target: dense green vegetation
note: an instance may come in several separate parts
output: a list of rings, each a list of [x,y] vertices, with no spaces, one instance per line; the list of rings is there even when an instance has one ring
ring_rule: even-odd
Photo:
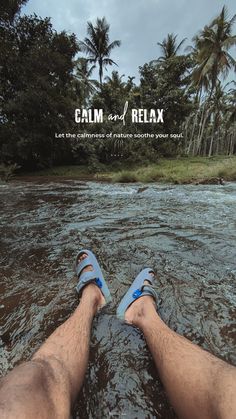
[[[92,173],[110,164],[124,167],[149,165],[145,175],[143,168],[131,172],[119,173],[115,179],[132,176],[142,180],[170,179],[170,175],[163,176],[160,157],[232,155],[236,153],[236,81],[225,84],[224,80],[231,70],[236,71],[236,63],[230,52],[236,41],[234,30],[235,16],[229,18],[226,8],[194,37],[192,46],[187,48],[185,39],[179,43],[175,34],[168,34],[162,42],[158,42],[160,56],[140,66],[140,81],[137,85],[131,75],[126,78],[114,69],[110,77],[104,75],[107,67],[117,65],[112,59],[113,50],[121,46],[121,40],[110,40],[110,27],[105,18],[99,18],[93,23],[87,22],[87,34],[83,41],[65,32],[57,33],[53,28],[49,18],[43,19],[36,16],[21,15],[21,8],[28,0],[2,0],[0,8],[0,161],[3,172],[7,165],[27,171],[62,165],[88,166],[87,172]],[[125,127],[121,121],[106,121],[102,124],[74,124],[74,110],[79,107],[102,108],[105,114],[122,114],[126,100],[129,104],[128,116],[131,108],[165,109],[164,124],[132,124],[128,117]],[[55,140],[55,132],[103,134],[110,132],[123,133],[143,133],[148,132],[158,134],[184,133],[181,137],[173,139],[109,139],[105,138],[72,140],[65,139]],[[99,81],[93,75],[96,67],[99,73]]]

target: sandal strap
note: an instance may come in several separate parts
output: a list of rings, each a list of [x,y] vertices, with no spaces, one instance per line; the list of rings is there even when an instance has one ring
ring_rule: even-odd
[[[76,273],[79,278],[81,274],[81,272],[82,272],[84,268],[88,267],[89,265],[93,265],[92,261],[90,257],[91,256],[86,256],[86,258],[81,261],[76,267]]]
[[[142,288],[142,296],[144,295],[148,295],[152,296],[155,300],[156,302],[158,297],[156,292],[155,290],[151,285],[147,285],[145,284]]]
[[[87,272],[83,272],[80,277],[80,282],[84,284],[85,283],[90,280],[95,280],[98,276],[96,272],[94,271],[85,271]]]
[[[82,273],[82,276],[81,274],[79,282],[76,288],[77,292],[80,293],[84,286],[92,282],[95,282],[97,280],[97,276],[95,272],[96,271],[89,271]]]

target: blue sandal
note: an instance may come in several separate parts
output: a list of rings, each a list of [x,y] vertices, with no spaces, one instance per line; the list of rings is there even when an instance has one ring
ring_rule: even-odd
[[[80,294],[83,288],[87,285],[92,282],[96,284],[99,288],[105,298],[106,304],[112,300],[110,292],[103,275],[101,269],[95,256],[91,251],[83,249],[78,254],[76,258],[76,262],[75,269],[79,281],[76,287],[77,294]],[[84,268],[92,264],[93,270],[89,271],[82,272]],[[78,262],[79,257],[84,254],[88,255],[79,263]]]
[[[126,311],[131,304],[137,299],[141,297],[146,295],[154,297],[155,302],[157,302],[157,294],[152,286],[153,284],[154,278],[151,273],[155,274],[153,270],[149,268],[144,268],[138,275],[135,279],[125,295],[121,301],[117,309],[116,313],[118,318],[124,320]],[[150,282],[150,285],[144,284],[146,280]]]

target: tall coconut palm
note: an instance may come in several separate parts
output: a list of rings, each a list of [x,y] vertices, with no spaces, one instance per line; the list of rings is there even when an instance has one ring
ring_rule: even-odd
[[[236,44],[236,35],[233,35],[233,27],[236,20],[236,15],[229,19],[226,7],[224,6],[219,16],[212,21],[209,26],[206,26],[194,39],[196,50],[197,48],[196,61],[197,65],[193,73],[193,79],[197,84],[201,84],[203,80],[209,80],[211,85],[210,96],[212,95],[214,90],[216,87],[218,77],[222,75],[224,79],[228,74],[229,70],[233,67],[236,71],[236,62],[232,56],[228,52],[231,47]]]
[[[94,71],[95,65],[94,65],[90,67],[89,64],[88,60],[85,58],[79,58],[75,63],[75,73],[76,85],[76,89],[79,93],[79,94],[82,104],[86,106],[90,96],[95,92],[99,84],[96,79],[91,79],[92,73]]]
[[[100,85],[102,85],[104,68],[105,68],[109,65],[117,65],[110,57],[112,51],[115,47],[119,47],[122,41],[116,40],[110,43],[109,33],[110,27],[104,16],[102,19],[97,18],[95,25],[90,22],[87,23],[87,36],[84,40],[79,43],[81,50],[88,55],[88,62],[99,65],[99,75]]]
[[[196,64],[198,61],[198,52],[199,52],[196,46],[196,42],[197,36],[195,38],[195,46],[188,46],[186,49],[194,64],[195,62],[195,68],[193,72],[192,73],[192,80],[191,87],[195,87],[196,89],[196,94],[195,101],[200,103],[201,101],[201,97],[203,93],[203,90],[208,91],[210,86],[209,75],[207,74],[203,75],[201,72],[197,71]]]
[[[211,127],[211,137],[209,149],[208,153],[208,157],[211,157],[213,150],[214,141],[216,143],[216,147],[217,151],[219,149],[219,145],[220,139],[218,133],[219,135],[219,130],[223,125],[224,117],[226,114],[226,97],[224,89],[223,89],[220,81],[218,81],[215,87],[214,94],[211,98],[210,104],[211,108],[211,114],[212,118]]]
[[[178,45],[177,42],[177,35],[175,35],[172,33],[171,33],[167,35],[167,36],[160,44],[158,41],[157,45],[159,45],[161,49],[162,56],[159,57],[158,61],[165,61],[172,57],[176,56],[184,42],[185,42],[186,38],[184,38]]]
[[[236,83],[234,80],[226,85],[227,86],[231,84],[235,87],[231,87],[227,94],[229,105],[229,110],[228,108],[229,116],[229,121],[235,123],[236,121]]]

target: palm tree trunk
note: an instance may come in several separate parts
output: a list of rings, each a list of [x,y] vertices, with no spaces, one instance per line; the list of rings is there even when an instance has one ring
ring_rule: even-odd
[[[189,144],[187,152],[187,155],[189,155],[192,147],[192,145],[194,145],[194,136],[196,124],[197,124],[198,112],[197,112],[194,119],[193,124],[192,132],[191,135]],[[194,152],[194,147],[193,148],[192,155],[195,155],[193,154]]]
[[[102,59],[99,59],[99,73],[100,85],[102,88],[103,80],[103,64]]]
[[[188,117],[186,121],[183,125],[184,137],[184,153],[187,154],[188,152],[188,140],[189,124],[191,119],[191,115],[190,117]]]
[[[211,157],[212,154],[213,144],[215,132],[215,117],[214,120],[212,130],[211,139],[210,146],[209,150],[208,157]]]
[[[201,133],[203,125],[204,118],[205,104],[203,104],[201,119],[200,120],[198,134],[197,139],[196,143],[197,141],[196,150],[196,154],[197,156],[199,151],[201,138]]]
[[[197,154],[199,154],[201,148],[203,137],[204,132],[206,123],[208,119],[209,115],[209,112],[207,108],[206,111],[205,117],[202,124],[200,137],[199,139],[197,151]]]

